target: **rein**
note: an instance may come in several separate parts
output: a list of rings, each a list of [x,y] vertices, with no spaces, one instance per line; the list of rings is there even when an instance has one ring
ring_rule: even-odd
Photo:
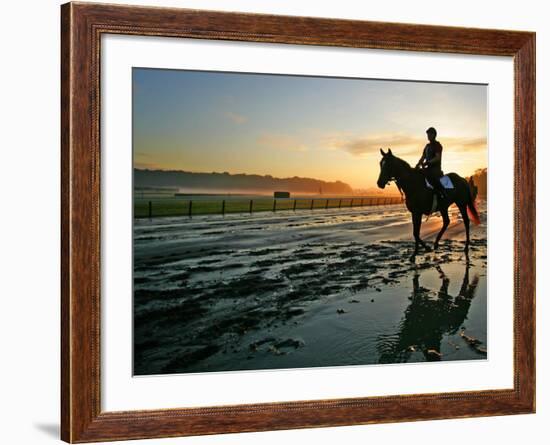
[[[404,194],[402,189],[398,181],[395,177],[392,177],[388,179],[386,184],[388,184],[394,182],[398,190],[399,191],[402,198],[403,199]]]
[[[395,182],[395,184],[398,189],[398,190],[400,193],[402,200],[404,200],[404,194],[402,189],[397,180],[398,179],[393,178],[388,182]]]
[[[397,187],[402,199],[404,199],[404,193],[402,188],[399,184],[399,182],[395,175],[388,179],[388,183],[393,182],[395,182],[396,187]]]

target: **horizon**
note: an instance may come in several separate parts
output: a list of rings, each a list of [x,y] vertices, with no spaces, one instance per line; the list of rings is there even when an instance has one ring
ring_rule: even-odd
[[[485,85],[457,84],[284,75],[190,71],[134,68],[132,72],[133,82],[133,117],[134,169],[182,171],[193,173],[223,173],[268,176],[283,178],[301,177],[331,182],[341,181],[356,189],[374,188],[379,171],[379,148],[391,148],[395,155],[414,165],[420,156],[426,143],[425,130],[432,125],[438,130],[438,139],[443,145],[443,170],[466,176],[487,167],[487,94]]]
[[[262,175],[254,173],[245,173],[247,172],[234,173],[215,171],[194,171],[167,169],[154,169],[134,166],[133,168],[136,170],[158,172],[186,173],[197,174],[214,174],[221,175],[228,174],[232,176],[236,176],[240,175],[247,176],[272,177],[273,179],[280,180],[298,179],[315,180],[331,183],[341,183],[345,185],[349,185],[354,191],[373,189],[378,189],[377,184],[366,187],[354,187],[344,181],[339,180],[327,181],[323,179],[303,176],[280,177],[269,175]],[[466,175],[466,177],[478,175],[477,174],[482,171],[487,171],[487,166],[482,168],[476,169],[469,175]],[[385,189],[380,189],[381,192],[390,192],[389,187]],[[176,187],[183,188],[178,186],[173,186]]]

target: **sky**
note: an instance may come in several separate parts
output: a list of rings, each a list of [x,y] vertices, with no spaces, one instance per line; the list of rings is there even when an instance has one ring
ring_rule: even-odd
[[[415,165],[427,143],[425,130],[432,125],[438,132],[438,140],[443,144],[443,171],[467,175],[487,166],[487,86],[480,85],[259,74],[133,68],[133,125],[134,167],[141,168],[203,172],[221,172],[269,175],[276,177],[307,177],[330,181],[340,180],[357,189],[374,188],[379,172],[380,148],[391,148],[393,153]]]

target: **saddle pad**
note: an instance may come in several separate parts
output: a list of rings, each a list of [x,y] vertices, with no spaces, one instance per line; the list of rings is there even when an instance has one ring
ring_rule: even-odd
[[[452,182],[448,176],[449,175],[445,175],[440,178],[440,181],[442,185],[445,189],[453,189],[454,187]],[[425,179],[426,185],[429,189],[433,189],[433,188],[430,184],[427,179]]]

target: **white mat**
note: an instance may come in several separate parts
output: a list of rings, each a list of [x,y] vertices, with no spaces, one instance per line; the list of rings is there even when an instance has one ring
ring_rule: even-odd
[[[445,175],[440,178],[440,181],[442,185],[445,189],[452,189],[455,187],[454,186],[448,175]],[[425,181],[428,188],[433,189],[433,188],[426,178],[426,180]]]

